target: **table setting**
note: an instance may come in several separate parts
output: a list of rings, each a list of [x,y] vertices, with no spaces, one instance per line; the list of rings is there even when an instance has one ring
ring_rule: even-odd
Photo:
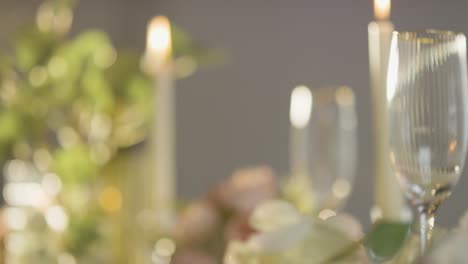
[[[288,87],[288,112],[281,117],[288,124],[287,145],[288,171],[282,171],[264,161],[238,166],[214,183],[204,183],[205,190],[191,199],[184,199],[176,187],[181,183],[178,132],[182,125],[177,111],[179,84],[207,68],[220,68],[229,63],[229,50],[200,44],[195,34],[190,34],[167,16],[157,15],[147,21],[144,52],[118,48],[105,30],[93,29],[71,30],[79,1],[45,0],[40,3],[32,22],[14,31],[9,48],[0,50],[0,159],[3,201],[0,226],[2,264],[47,263],[223,264],[382,263],[394,264],[417,263],[468,263],[468,211],[451,227],[438,226],[438,209],[455,192],[465,192],[455,188],[463,174],[468,145],[468,73],[465,35],[449,29],[425,29],[414,31],[396,27],[391,20],[392,0],[373,0],[374,20],[368,24],[369,110],[372,116],[369,139],[374,159],[365,163],[372,167],[373,189],[366,192],[367,199],[373,201],[367,216],[371,224],[367,224],[345,209],[357,183],[363,125],[358,112],[362,94],[348,84],[314,85],[308,80],[295,80],[295,85]],[[201,148],[196,155],[205,155]]]

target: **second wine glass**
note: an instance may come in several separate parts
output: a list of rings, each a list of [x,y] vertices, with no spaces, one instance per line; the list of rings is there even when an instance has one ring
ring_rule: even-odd
[[[355,109],[355,101],[354,94],[351,88],[345,86],[326,87],[309,90],[305,87],[298,87],[293,91],[291,99],[291,125],[290,158],[292,176],[287,187],[287,196],[292,196],[302,211],[313,213],[324,219],[334,215],[336,210],[340,208],[351,193],[357,158],[357,119]]]

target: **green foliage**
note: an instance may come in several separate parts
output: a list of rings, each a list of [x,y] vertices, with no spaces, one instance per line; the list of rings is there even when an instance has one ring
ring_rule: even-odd
[[[55,38],[49,33],[41,32],[37,27],[33,27],[29,26],[22,29],[16,34],[14,42],[15,51],[17,66],[21,71],[26,72],[31,69],[35,66],[43,63],[43,60],[51,50],[55,42]]]
[[[140,54],[132,52],[118,52],[105,32],[98,30],[89,30],[79,33],[73,38],[66,37],[72,21],[72,9],[76,0],[49,0],[39,7],[37,18],[37,24],[25,26],[18,30],[12,39],[12,50],[0,51],[0,165],[11,159],[17,158],[33,160],[34,151],[40,148],[50,154],[50,164],[48,170],[58,175],[62,182],[64,191],[57,198],[70,216],[69,228],[65,231],[65,242],[64,249],[79,256],[86,253],[93,242],[99,239],[101,235],[98,231],[101,212],[94,189],[98,178],[106,165],[120,150],[138,143],[145,139],[153,102],[153,77],[146,74],[141,70]],[[174,29],[173,44],[176,57],[188,57],[198,65],[208,52],[193,43],[189,36],[179,29]],[[27,150],[25,155],[18,156],[18,146]],[[79,200],[86,201],[84,206]],[[83,207],[90,210],[83,212]]]
[[[99,223],[98,222],[98,215],[91,212],[83,215],[73,215],[69,224],[69,231],[65,239],[65,247],[72,253],[77,256],[85,254],[88,246],[100,236],[96,227]]]
[[[77,145],[69,148],[57,150],[54,155],[52,169],[61,176],[64,183],[67,184],[83,184],[81,183],[92,181],[98,172],[98,168],[96,163],[91,156],[92,154],[89,148],[85,145]]]
[[[7,144],[12,141],[15,140],[16,134],[16,132],[21,130],[21,123],[18,122],[18,118],[19,119],[14,111],[10,111],[6,110],[7,111],[1,111],[0,114],[0,144]]]
[[[410,225],[406,223],[390,222],[377,222],[374,226],[371,232],[365,237],[364,243],[371,255],[377,259],[390,259],[400,250],[403,245],[408,234]]]

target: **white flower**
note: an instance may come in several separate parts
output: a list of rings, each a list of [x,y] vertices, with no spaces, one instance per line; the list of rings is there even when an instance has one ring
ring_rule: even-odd
[[[248,246],[256,251],[268,253],[269,252],[276,252],[290,249],[295,247],[299,245],[305,241],[307,235],[310,231],[310,224],[305,221],[305,220],[283,227],[279,228],[273,231],[263,232],[253,235],[247,242]]]
[[[229,243],[229,244],[224,257],[224,264],[254,264],[259,263],[257,254],[245,243],[238,241],[233,241]]]
[[[282,227],[292,225],[301,221],[303,217],[294,206],[289,203],[285,201],[279,200],[272,200],[261,203],[254,211],[248,223],[257,231],[266,232],[276,230]]]
[[[338,223],[355,225],[349,216],[342,219],[337,218],[333,221],[327,222],[300,214],[299,211],[290,204],[284,201],[276,200],[263,203],[254,211],[250,220],[250,225],[260,233],[253,234],[246,242],[234,241],[229,244],[225,257],[224,264],[281,264],[285,263],[292,264],[321,263],[328,260],[341,253],[353,248],[356,244],[352,240],[350,235],[343,232],[336,227]],[[350,252],[349,256],[341,263],[364,263],[360,255]],[[338,260],[333,263],[340,263]]]
[[[343,233],[344,234],[351,240],[355,241],[359,241],[363,236],[362,226],[361,225],[355,218],[348,214],[341,214],[334,216],[326,220],[327,223]]]

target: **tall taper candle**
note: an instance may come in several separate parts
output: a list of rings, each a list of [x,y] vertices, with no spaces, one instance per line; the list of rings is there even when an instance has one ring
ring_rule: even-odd
[[[155,159],[151,166],[153,166],[153,188],[150,207],[157,215],[161,225],[171,225],[172,217],[174,212],[176,175],[175,148],[175,94],[173,74],[173,65],[171,59],[171,36],[170,21],[165,17],[159,16],[154,18],[150,23],[148,29],[147,49],[145,58],[146,64],[155,77],[155,94],[154,115],[152,135],[150,135],[150,144],[152,156]]]
[[[290,131],[290,151],[289,156],[290,160],[291,180],[290,182],[300,194],[297,201],[300,210],[304,212],[310,212],[314,210],[314,202],[313,188],[310,173],[309,160],[310,156],[309,147],[309,121],[311,116],[313,101],[312,91],[307,86],[298,86],[291,92],[290,111],[290,120],[291,124]]]
[[[388,122],[386,102],[386,86],[388,63],[392,34],[394,30],[394,26],[388,19],[390,12],[390,0],[375,0],[374,5],[375,16],[377,20],[370,23],[368,27],[369,41],[369,49],[370,71],[372,96],[374,129],[374,146],[375,168],[375,203],[371,213],[373,220],[382,218],[390,220],[401,220],[403,216],[405,206],[402,192],[390,167],[389,159]]]
[[[291,172],[296,175],[299,174],[309,174],[308,156],[308,129],[312,105],[312,94],[309,88],[302,86],[298,86],[293,90],[291,95],[290,110],[291,133],[290,135],[291,139],[290,146],[290,154]]]

